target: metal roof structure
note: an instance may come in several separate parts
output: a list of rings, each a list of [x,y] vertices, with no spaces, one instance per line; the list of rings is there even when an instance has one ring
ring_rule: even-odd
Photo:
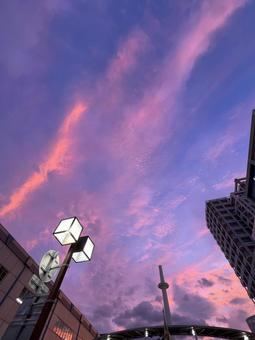
[[[192,336],[192,329],[195,331],[197,336],[204,336],[225,339],[246,340],[250,339],[255,340],[255,333],[235,329],[219,327],[211,326],[187,325],[173,325],[168,327],[170,335]],[[158,337],[163,338],[164,334],[164,326],[143,327],[132,329],[128,329],[111,333],[101,334],[95,339],[99,340],[130,339],[145,338],[145,334],[149,336],[146,337]]]

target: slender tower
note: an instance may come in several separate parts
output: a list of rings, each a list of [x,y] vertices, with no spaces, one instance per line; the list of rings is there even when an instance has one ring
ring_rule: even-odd
[[[158,288],[162,290],[163,304],[164,311],[164,315],[165,321],[167,325],[171,325],[171,316],[169,304],[168,299],[167,290],[169,287],[168,283],[164,280],[163,270],[161,265],[159,265],[160,283],[158,284]]]

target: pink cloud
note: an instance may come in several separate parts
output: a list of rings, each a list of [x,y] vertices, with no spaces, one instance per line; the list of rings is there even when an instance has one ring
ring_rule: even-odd
[[[126,210],[125,213],[127,217],[132,219],[132,229],[128,231],[128,235],[146,236],[152,235],[160,238],[164,237],[172,231],[175,225],[175,222],[171,210],[173,210],[185,200],[184,196],[180,196],[173,200],[173,199],[168,200],[159,206],[155,206],[155,202],[153,202],[154,192],[151,188],[144,186],[140,186],[139,189],[135,190],[132,196],[131,196],[129,205]],[[155,243],[153,248],[155,249]]]
[[[231,147],[233,146],[233,145],[236,141],[236,136],[228,134],[226,134],[217,141],[208,151],[206,155],[206,159],[211,161],[215,161]]]
[[[93,103],[102,116],[111,115],[121,102],[125,93],[123,90],[122,83],[124,77],[134,71],[138,65],[139,58],[150,48],[150,39],[142,29],[136,29],[131,31],[124,40],[120,42],[113,57],[111,58],[103,75],[97,82],[94,90],[92,90],[91,97]],[[85,89],[81,89],[83,93]]]
[[[59,172],[63,172],[65,165],[66,160],[72,144],[71,135],[72,130],[77,124],[86,110],[86,104],[78,103],[74,107],[68,114],[64,120],[59,130],[57,139],[55,143],[52,147],[49,153],[46,157],[46,160],[39,164],[39,170],[32,173],[24,183],[13,192],[8,203],[0,208],[0,217],[6,216],[17,209],[22,206],[28,197],[48,180],[48,175],[53,171]]]
[[[124,295],[127,284],[133,285],[136,279],[142,274],[141,281],[145,278],[145,273],[151,272],[151,261],[132,267],[132,271],[127,273],[126,269],[130,263],[123,250],[118,247],[114,234],[113,225],[120,222],[115,215],[115,220],[108,216],[106,211],[118,193],[126,191],[132,187],[138,191],[127,208],[127,213],[134,216],[137,228],[153,223],[156,237],[164,237],[170,228],[169,207],[175,208],[185,200],[184,196],[169,202],[167,207],[157,207],[150,212],[150,205],[154,191],[149,185],[141,194],[137,188],[145,171],[146,161],[165,136],[165,119],[170,115],[174,125],[175,107],[178,103],[178,96],[185,87],[185,83],[199,57],[209,49],[213,34],[226,23],[230,15],[244,2],[238,1],[232,1],[228,9],[218,1],[203,9],[195,23],[180,36],[179,44],[175,52],[170,54],[162,67],[159,77],[145,90],[145,94],[138,105],[134,107],[126,105],[125,116],[120,126],[120,130],[110,141],[109,148],[111,152],[110,156],[115,160],[120,160],[122,166],[119,172],[119,176],[101,193],[93,195],[85,193],[78,202],[71,202],[70,211],[76,210],[81,218],[98,225],[98,220],[103,221],[101,226],[92,227],[90,232],[92,237],[96,237],[97,245],[95,263],[91,270],[90,278],[87,273],[79,275],[81,283],[78,293],[83,294],[87,291],[94,292],[88,297],[88,301],[92,306],[95,299],[113,303],[124,306],[129,305],[141,297],[141,289],[137,291],[133,301],[129,297]],[[145,48],[143,42],[148,39],[139,32],[137,38],[133,36],[120,46],[116,58],[112,60],[103,80],[98,86],[100,90],[93,95],[98,108],[103,107],[103,114],[111,114],[112,107],[116,108],[122,94],[120,84],[123,75],[136,67],[138,57]],[[64,143],[63,147],[53,152],[54,156],[50,157],[47,166],[41,165],[37,183],[25,190],[21,199],[12,200],[14,209],[21,205],[29,194],[34,191],[46,181],[49,171],[63,171],[62,158],[68,150],[68,143]],[[148,252],[160,247],[163,255],[159,259],[170,265],[173,261],[168,245],[154,244],[149,240],[144,250]],[[103,93],[104,85],[108,85],[117,91],[109,98]],[[63,125],[62,131],[69,131],[71,124],[67,122]],[[151,293],[143,292],[143,296],[151,297]],[[88,302],[80,302],[77,294],[76,300],[82,305]],[[30,246],[35,246],[32,239]],[[213,7],[219,7],[216,12]],[[98,104],[99,99],[104,104]],[[149,253],[149,260],[153,257]],[[203,261],[210,261],[209,257]],[[141,259],[146,260],[146,255]],[[121,301],[115,301],[118,297]]]
[[[150,203],[152,199],[152,196],[153,194],[149,188],[145,187],[141,188],[135,192],[133,199],[132,199],[128,208],[128,214],[131,215],[136,215],[140,213],[142,209],[147,208]]]
[[[36,238],[30,239],[25,242],[25,249],[29,252],[33,249],[39,245],[41,245],[44,241],[44,243],[48,243],[49,240],[52,236],[52,231],[50,227],[46,227],[38,233]]]
[[[210,325],[227,326],[218,322],[217,317],[224,315],[230,323],[233,316],[237,313],[240,306],[231,304],[231,300],[237,297],[243,298],[243,303],[242,308],[248,313],[252,314],[254,310],[254,306],[250,299],[249,299],[245,290],[228,264],[221,262],[215,258],[215,253],[210,255],[211,260],[216,260],[214,267],[208,268],[206,265],[207,259],[184,269],[177,274],[174,279],[177,284],[186,288],[189,293],[198,294],[214,304],[216,311],[215,316],[208,321]],[[212,286],[204,288],[198,285],[198,280],[204,277],[212,282]],[[247,326],[244,320],[239,320],[240,324],[240,328],[247,329]],[[171,296],[171,301],[174,301],[174,296]],[[167,278],[170,283],[172,278]]]
[[[170,201],[170,205],[169,203],[171,209],[175,209],[181,205],[182,203],[186,201],[187,197],[188,196],[180,195],[178,196],[174,199]]]
[[[166,119],[168,123],[168,127],[171,121],[173,126],[180,94],[184,90],[186,81],[189,77],[196,63],[202,55],[206,53],[211,45],[214,34],[226,24],[233,13],[246,2],[240,0],[229,3],[218,1],[202,5],[202,10],[196,15],[196,20],[189,24],[179,37],[179,42],[174,52],[171,52],[163,63],[159,74],[147,88],[144,96],[138,105],[134,106],[130,106],[125,109],[125,118],[122,123],[120,129],[112,139],[112,154],[119,158],[125,157],[128,163],[128,169],[133,168],[137,173],[144,170],[139,166],[146,162],[152,153],[162,140],[171,136],[172,131],[166,130]],[[125,173],[122,182],[119,178],[119,186],[127,182]],[[220,150],[214,152],[219,154]]]
[[[202,10],[198,14],[192,24],[188,25],[179,38],[179,42],[176,49],[170,53],[163,63],[159,73],[145,89],[145,94],[138,104],[132,105],[121,102],[123,91],[121,84],[123,77],[129,72],[134,70],[141,55],[150,47],[148,36],[141,30],[135,30],[119,46],[115,57],[111,60],[103,78],[96,84],[96,90],[92,95],[92,102],[98,109],[102,108],[100,115],[112,115],[113,108],[121,110],[123,117],[118,128],[107,139],[105,147],[110,156],[121,165],[121,170],[113,183],[108,194],[122,192],[136,185],[137,180],[145,174],[148,160],[159,144],[165,137],[169,138],[171,131],[166,131],[166,119],[172,121],[174,126],[175,108],[179,100],[178,96],[185,87],[185,83],[192,71],[195,64],[199,59],[210,47],[214,33],[225,25],[230,17],[246,1],[234,1],[227,5],[215,0],[214,3],[202,6]],[[105,94],[105,86],[111,89],[110,93]]]
[[[110,63],[105,76],[107,81],[110,81],[111,84],[120,81],[124,75],[136,66],[138,57],[148,48],[148,44],[149,40],[147,35],[141,30],[137,29],[130,34],[124,42],[119,45],[116,55]]]
[[[226,24],[231,15],[242,5],[245,1],[234,1],[230,4],[223,4],[218,0],[203,7],[202,11],[198,14],[197,19],[187,31],[183,32],[177,48],[174,53],[169,54],[168,58],[163,64],[158,78],[145,88],[145,94],[138,104],[123,103],[118,106],[120,93],[119,80],[119,72],[126,73],[126,68],[134,69],[133,61],[122,57],[119,60],[120,66],[110,67],[108,72],[113,75],[107,79],[112,79],[118,94],[104,100],[104,114],[111,114],[112,106],[124,112],[124,117],[115,133],[107,139],[106,147],[110,157],[120,165],[118,175],[103,192],[94,197],[96,205],[103,206],[103,210],[110,206],[119,193],[128,192],[133,188],[133,195],[127,205],[125,213],[134,218],[135,231],[119,228],[118,233],[124,232],[126,236],[148,236],[152,230],[146,227],[151,224],[158,236],[165,236],[165,225],[159,225],[157,230],[157,218],[169,213],[170,202],[167,209],[153,206],[153,212],[150,208],[154,192],[153,186],[141,184],[148,165],[146,162],[165,136],[165,120],[169,117],[174,126],[175,109],[178,104],[179,96],[185,87],[185,83],[192,71],[195,64],[199,59],[210,47],[214,33]],[[138,288],[135,297],[126,297],[123,290],[122,283],[126,287],[134,282],[141,274],[141,282],[145,277],[145,273],[151,271],[152,253],[158,246],[163,250],[158,259],[170,265],[174,262],[174,255],[171,259],[172,252],[168,245],[163,245],[146,238],[144,245],[144,252],[140,258],[139,267],[132,263],[132,270],[128,274],[124,271],[130,263],[124,249],[116,248],[116,240],[109,216],[106,224],[104,223],[103,235],[109,231],[112,235],[102,240],[102,233],[100,237],[98,251],[100,255],[100,266],[98,262],[92,276],[88,281],[98,283],[99,287],[93,287],[93,296],[89,297],[91,304],[95,298],[113,305],[122,303],[122,307],[131,305],[140,298]],[[187,269],[186,274],[191,276],[191,284],[196,282],[200,273],[207,272],[202,267],[192,272]],[[203,258],[200,264],[206,267],[214,258],[215,251]],[[184,202],[184,197],[172,202],[173,208]],[[115,217],[113,223],[121,224],[122,221]],[[99,282],[97,275],[99,271],[102,278],[108,276]],[[198,239],[204,236],[206,232],[204,231],[198,235]],[[88,287],[81,287],[81,295]],[[101,209],[99,216],[103,217],[105,213]],[[86,205],[82,204],[83,212]],[[114,300],[118,296],[118,303]],[[212,270],[210,264],[208,271]],[[117,288],[115,282],[119,283]],[[83,275],[80,281],[83,282]],[[145,298],[146,293],[142,292]],[[111,295],[114,290],[114,296]]]
[[[30,252],[33,248],[37,246],[39,242],[37,239],[30,239],[32,240],[28,240],[26,243],[25,247],[28,252]]]
[[[233,152],[235,146],[243,137],[247,135],[247,130],[248,132],[250,122],[250,118],[249,114],[252,110],[254,103],[255,93],[252,94],[246,101],[232,108],[230,114],[229,112],[230,119],[227,125],[221,133],[220,136],[213,136],[214,140],[212,146],[208,149],[204,155],[204,159],[209,162],[211,161],[213,162],[217,160],[221,157],[227,152]],[[244,112],[248,114],[244,116]],[[246,118],[249,117],[249,119]]]
[[[176,57],[174,61],[178,74],[180,75],[179,80],[181,82],[189,75],[197,59],[208,50],[211,44],[213,36],[216,32],[226,24],[228,20],[235,12],[238,9],[246,3],[246,0],[237,0],[230,3],[221,1],[205,2],[202,5],[202,9],[199,15],[199,18],[196,18],[196,23],[191,26],[188,34],[182,37],[179,47],[177,48]]]
[[[210,5],[203,7],[195,22],[180,36],[179,44],[174,53],[171,53],[163,64],[159,76],[145,90],[145,94],[138,105],[133,106],[129,105],[124,109],[125,113],[124,118],[117,132],[112,135],[112,139],[108,140],[106,146],[110,152],[110,156],[121,163],[121,170],[116,178],[107,189],[107,202],[103,197],[105,193],[100,196],[107,206],[114,196],[135,187],[134,196],[130,201],[126,213],[135,218],[134,226],[137,230],[128,230],[129,235],[146,235],[152,232],[151,228],[145,228],[149,225],[153,225],[153,232],[160,237],[165,237],[167,227],[170,231],[175,222],[169,216],[169,208],[172,203],[173,208],[184,202],[185,198],[181,197],[175,202],[169,203],[168,209],[150,210],[150,205],[154,191],[150,186],[141,194],[139,182],[146,172],[146,161],[164,137],[165,120],[170,114],[172,122],[175,114],[174,108],[178,103],[178,96],[185,87],[185,83],[192,71],[195,64],[204,53],[209,49],[214,33],[225,25],[232,14],[245,2],[236,0],[229,5],[221,5],[221,2],[217,1]],[[161,253],[161,257],[166,263],[169,258],[169,249],[165,249],[165,256]],[[114,73],[109,79],[119,79],[114,74],[115,67],[111,67],[108,72]],[[122,64],[133,67],[133,63],[126,62]],[[151,249],[155,249],[156,245],[151,243]],[[162,216],[162,224],[158,223]],[[123,69],[119,66],[118,71]]]

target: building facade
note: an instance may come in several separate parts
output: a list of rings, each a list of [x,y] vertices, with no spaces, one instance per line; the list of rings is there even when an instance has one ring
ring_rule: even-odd
[[[206,202],[206,217],[207,225],[212,234],[247,292],[250,298],[255,302],[255,135],[255,111],[253,111],[251,128],[248,160],[247,169],[247,175],[245,178],[235,179],[234,191],[227,197],[211,200]]]
[[[0,338],[2,338],[14,318],[23,299],[31,290],[29,282],[33,274],[38,275],[38,265],[26,252],[3,226],[0,223]],[[93,339],[97,336],[97,332],[82,313],[78,310],[64,294],[60,292],[58,299],[54,306],[54,310],[49,320],[44,333],[44,338],[48,340],[54,339],[81,340],[89,340]]]

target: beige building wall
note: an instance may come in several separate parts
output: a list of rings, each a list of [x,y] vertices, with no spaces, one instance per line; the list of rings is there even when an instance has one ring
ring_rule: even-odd
[[[30,290],[28,283],[32,276],[34,274],[38,275],[38,265],[14,239],[0,223],[0,264],[7,270],[7,274],[1,280],[1,271],[0,274],[0,339],[13,319],[19,306],[16,300],[16,298],[20,296],[24,288]],[[53,315],[48,323],[46,332],[44,338],[48,340],[53,339],[60,339],[66,337],[67,340],[92,340],[97,334],[96,330],[92,326],[85,317],[71,302],[62,292],[60,292],[58,301],[54,308]]]

